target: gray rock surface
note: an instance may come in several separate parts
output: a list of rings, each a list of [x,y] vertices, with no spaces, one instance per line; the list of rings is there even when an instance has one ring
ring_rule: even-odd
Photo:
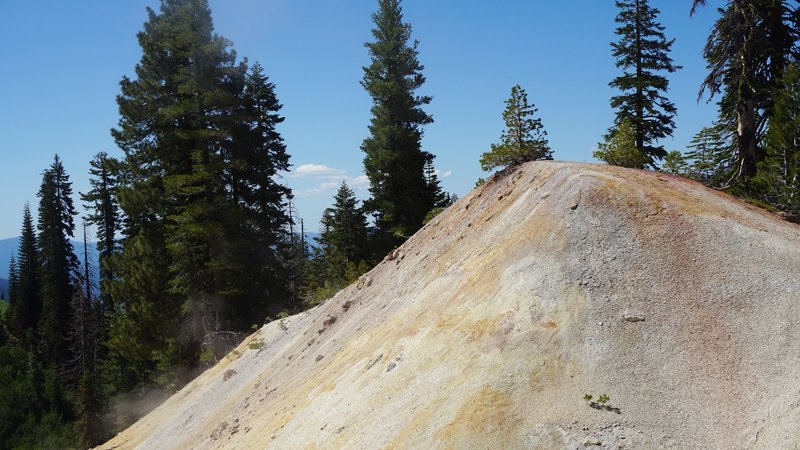
[[[266,325],[221,362],[101,448],[336,448],[359,449],[390,448],[568,448],[783,449],[800,448],[800,227],[733,198],[678,177],[606,166],[539,161],[499,174],[442,213],[359,281],[314,310]],[[585,394],[610,396],[605,405],[584,401]],[[247,345],[257,338],[266,344],[256,351]]]

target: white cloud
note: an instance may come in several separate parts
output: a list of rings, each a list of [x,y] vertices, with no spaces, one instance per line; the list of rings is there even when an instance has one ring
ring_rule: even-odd
[[[367,175],[361,175],[357,177],[353,177],[342,175],[343,176],[330,177],[330,181],[326,181],[320,184],[317,188],[321,191],[332,191],[338,189],[344,181],[352,190],[359,190],[367,188],[369,185],[369,181]]]
[[[291,175],[293,177],[308,177],[321,178],[340,177],[345,175],[345,171],[318,164],[315,164],[304,164],[297,167]]]
[[[348,176],[345,170],[335,168],[320,164],[315,164],[311,163],[298,166],[295,171],[290,174],[291,178],[307,178],[312,182],[316,181],[317,185],[309,188],[301,189],[295,189],[294,193],[298,196],[303,196],[328,195],[337,190],[343,181],[352,189],[356,191],[364,191],[369,185],[369,181],[366,175],[361,175],[354,177]]]
[[[437,169],[435,169],[434,173],[437,177],[442,178],[446,178],[452,175],[452,171],[450,170],[442,172],[441,170]]]
[[[312,189],[307,189],[295,191],[292,193],[296,196],[301,197],[314,196],[322,193],[321,189],[317,188],[310,188]]]
[[[362,175],[357,177],[348,179],[348,184],[351,188],[356,189],[366,189],[369,185],[369,180],[366,175]]]
[[[324,190],[332,190],[337,188],[341,185],[341,181],[331,181],[329,182],[325,182],[319,185],[319,189]]]

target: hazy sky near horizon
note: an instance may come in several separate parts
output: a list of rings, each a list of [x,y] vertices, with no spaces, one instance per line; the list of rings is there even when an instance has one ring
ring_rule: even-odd
[[[404,0],[405,21],[411,23],[427,81],[418,93],[433,96],[433,102],[425,108],[436,121],[425,128],[423,148],[437,156],[435,163],[445,190],[463,197],[483,174],[477,159],[498,140],[504,127],[501,115],[512,85],[519,83],[537,108],[557,160],[592,161],[592,152],[614,118],[608,101],[615,93],[607,83],[621,72],[615,68],[609,43],[616,40],[614,18],[618,12],[612,0],[580,0],[569,2],[546,0],[497,0],[492,2],[455,0]],[[61,157],[77,192],[88,190],[89,161],[99,150],[121,156],[108,131],[119,121],[115,99],[122,76],[131,76],[141,54],[136,37],[147,17],[145,7],[159,8],[156,0],[101,1],[97,0],[0,0],[0,48],[5,59],[0,72],[0,191],[3,207],[0,216],[0,239],[19,234],[23,206],[27,201],[35,211],[41,172],[51,164],[55,153]],[[378,3],[374,0],[210,0],[216,32],[232,41],[238,56],[263,65],[283,106],[284,123],[280,127],[293,167],[282,179],[294,190],[294,202],[309,231],[317,230],[323,209],[331,205],[337,185],[345,179],[363,200],[368,194],[359,145],[368,134],[371,100],[359,83],[369,56],[363,44],[371,39],[371,16]],[[706,72],[701,51],[722,0],[712,1],[690,19],[690,1],[652,0],[651,5],[660,9],[667,36],[676,39],[671,57],[684,68],[671,76],[669,97],[678,107],[676,136],[663,142],[668,149],[684,150],[693,135],[715,118],[715,105],[697,101],[698,89]]]

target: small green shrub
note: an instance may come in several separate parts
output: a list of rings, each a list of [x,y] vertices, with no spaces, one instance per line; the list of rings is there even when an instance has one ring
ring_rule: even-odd
[[[436,207],[427,212],[427,213],[424,219],[423,220],[423,226],[431,221],[438,215],[446,209],[442,207]]]
[[[607,405],[610,400],[610,396],[606,394],[601,394],[595,399],[593,395],[588,393],[584,394],[582,398],[593,408],[600,409],[615,410],[618,408],[612,408]]]
[[[598,150],[592,153],[594,157],[609,164],[623,167],[643,169],[648,162],[648,158],[636,147],[636,132],[632,124],[629,120],[623,120],[619,124],[613,135],[607,136],[605,142],[598,144]]]
[[[257,338],[252,341],[248,344],[248,348],[252,349],[253,350],[262,350],[266,345],[263,339]]]
[[[212,361],[215,360],[215,356],[213,351],[209,349],[209,350],[202,352],[199,356],[200,361],[204,363],[207,363]]]

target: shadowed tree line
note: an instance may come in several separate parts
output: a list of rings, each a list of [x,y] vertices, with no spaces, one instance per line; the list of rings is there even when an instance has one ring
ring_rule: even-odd
[[[23,207],[19,249],[9,262],[9,301],[0,330],[0,448],[71,448],[95,445],[129,424],[152,405],[152,399],[174,392],[223,354],[239,337],[267,321],[318,304],[356,279],[456,199],[442,190],[432,154],[422,148],[423,129],[434,120],[424,109],[433,99],[418,92],[426,83],[417,44],[398,0],[378,0],[361,84],[372,99],[369,133],[361,145],[370,194],[362,203],[343,182],[322,217],[317,245],[309,246],[292,204],[292,193],[279,176],[290,169],[290,156],[279,131],[281,105],[263,66],[237,57],[231,42],[215,33],[207,0],[162,0],[137,35],[142,52],[133,77],[123,77],[117,99],[121,120],[111,133],[122,154],[118,159],[100,151],[91,162],[89,191],[79,195],[85,206],[84,226],[76,230],[71,180],[58,156],[43,172],[36,208]],[[704,50],[709,72],[699,92],[719,104],[718,120],[698,132],[686,153],[667,150],[661,141],[673,134],[677,110],[668,98],[668,76],[681,68],[668,56],[673,43],[647,0],[618,0],[617,41],[610,46],[621,74],[609,84],[620,92],[609,101],[616,118],[594,155],[611,164],[679,173],[790,214],[799,215],[800,81],[797,47],[799,13],[792,2],[773,0],[730,0],[723,5]],[[523,88],[517,84],[504,104],[505,131],[479,162],[485,171],[553,158],[544,126]],[[100,267],[90,268],[87,253],[77,256],[70,240],[78,234],[86,241],[86,224],[95,228]],[[695,0],[686,9],[705,6]]]
[[[424,83],[415,43],[410,42],[411,27],[403,22],[399,1],[381,1],[375,16],[374,42],[366,44],[373,63],[365,69],[363,84],[374,100],[370,136],[364,141],[365,169],[371,182],[370,197],[362,207],[345,183],[322,218],[323,232],[313,253],[298,228],[290,190],[279,177],[290,168],[289,156],[278,128],[283,119],[274,86],[260,64],[238,59],[228,40],[215,33],[207,0],[162,0],[158,11],[148,8],[148,20],[137,36],[143,53],[132,77],[123,77],[117,99],[121,119],[111,133],[123,156],[118,159],[100,151],[91,162],[89,191],[80,194],[86,210],[83,224],[95,227],[99,259],[97,270],[90,270],[87,255],[76,255],[70,239],[75,237],[77,210],[73,204],[71,182],[59,157],[43,172],[36,221],[27,204],[23,211],[20,247],[10,262],[9,304],[0,328],[0,381],[9,388],[0,392],[0,448],[66,448],[96,445],[137,418],[138,405],[151,401],[151,391],[173,392],[222,355],[240,336],[274,317],[298,311],[328,297],[326,293],[349,283],[421,227],[428,213],[454,200],[442,191],[433,165],[434,155],[421,149],[422,127],[433,120],[420,108],[431,100],[413,93]]]

